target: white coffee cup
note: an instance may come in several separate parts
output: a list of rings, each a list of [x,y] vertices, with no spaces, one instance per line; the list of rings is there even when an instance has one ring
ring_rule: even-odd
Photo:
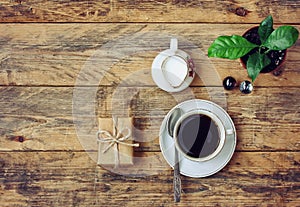
[[[176,38],[172,38],[170,42],[170,49],[166,50],[163,52],[166,56],[161,65],[161,67],[162,73],[165,79],[170,85],[171,87],[176,88],[181,87],[184,82],[186,81],[187,77],[193,77],[194,75],[195,66],[193,61],[191,57],[185,52],[179,49],[178,48],[178,41]]]
[[[226,130],[222,122],[219,117],[210,111],[202,109],[196,109],[198,110],[193,110],[186,113],[181,116],[176,122],[173,133],[173,137],[175,142],[175,146],[178,151],[184,156],[188,159],[195,161],[201,161],[201,162],[210,160],[218,155],[218,154],[222,149],[225,143],[226,135],[230,135],[234,133],[232,129]],[[210,128],[207,133],[207,138],[205,138],[205,141],[195,138],[196,134],[199,136],[199,131],[191,130],[192,126],[197,126],[198,123],[196,123],[197,119],[196,118],[199,114],[203,118],[202,121],[204,124],[204,120],[211,120]],[[199,150],[199,156],[192,156],[188,153],[192,153],[189,147],[194,148],[200,147],[195,151]],[[190,134],[181,134],[180,127],[186,127],[186,129],[181,129],[186,131]],[[203,156],[200,156],[201,152],[205,151],[209,151],[207,155]],[[197,146],[199,145],[195,144],[200,142],[202,142],[205,144]],[[186,124],[187,125],[182,126],[180,125]],[[199,129],[201,124],[199,123]],[[213,143],[209,143],[210,140]],[[217,137],[216,138],[216,133],[217,132]],[[204,148],[207,147],[207,150]],[[182,144],[185,142],[186,144]]]

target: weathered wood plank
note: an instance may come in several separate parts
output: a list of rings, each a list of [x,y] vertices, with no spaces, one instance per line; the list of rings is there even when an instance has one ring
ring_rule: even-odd
[[[265,151],[282,150],[299,150],[300,116],[299,112],[300,96],[298,87],[291,87],[271,88],[257,87],[251,95],[242,95],[238,90],[222,93],[224,89],[213,87],[209,88],[199,87],[194,87],[189,91],[176,94],[170,94],[153,87],[104,87],[94,88],[97,93],[91,100],[84,93],[76,104],[72,104],[73,87],[23,87],[9,86],[11,87],[0,87],[0,150],[83,150],[77,138],[78,133],[85,133],[93,136],[97,129],[97,117],[109,117],[113,114],[133,117],[134,135],[142,142],[137,151],[159,151],[158,138],[160,124],[164,116],[173,106],[182,101],[194,98],[212,100],[227,108],[228,112],[233,119],[237,129],[238,141],[237,150],[261,150]],[[87,107],[96,108],[93,119],[93,111],[86,111]],[[95,143],[91,148],[84,149],[95,149]],[[207,91],[210,91],[210,96]]]
[[[297,206],[300,202],[299,165],[300,161],[299,150],[300,118],[299,41],[290,49],[283,73],[279,77],[269,74],[261,75],[255,82],[255,91],[249,95],[243,95],[237,90],[224,93],[220,80],[229,75],[234,76],[239,82],[248,78],[238,61],[211,59],[217,73],[208,72],[206,52],[212,41],[219,35],[241,34],[250,27],[257,24],[269,14],[273,15],[276,27],[280,24],[293,24],[299,29],[300,2],[276,0],[271,2],[260,0],[247,2],[238,0],[221,1],[209,0],[203,1],[177,0],[125,1],[121,0],[99,1],[50,1],[0,0],[0,106],[0,206],[174,206],[172,186],[173,172],[161,154],[157,137],[160,124],[164,116],[176,103],[193,98],[211,99],[226,108],[236,124],[238,139],[236,151],[230,163],[217,174],[203,179],[188,178],[182,175],[182,201],[177,206]],[[135,149],[135,166],[120,170],[121,176],[95,165],[97,145],[94,138],[97,127],[94,111],[97,117],[109,117],[113,114],[127,114],[133,117],[134,135],[139,139],[141,146]],[[195,61],[201,62],[197,69],[201,76],[195,79],[190,90],[176,94],[169,94],[157,88],[151,78],[151,63],[156,54],[169,47],[169,39],[174,36],[179,37],[179,47],[192,54]],[[85,94],[76,97],[79,88],[86,89]],[[30,22],[39,24],[18,24],[21,22]],[[214,77],[210,82],[207,78],[208,74]],[[82,135],[90,135],[88,142]],[[76,104],[71,101],[76,98]]]
[[[93,22],[215,22],[226,22],[234,23],[239,22],[250,23],[259,22],[267,15],[272,14],[276,22],[293,22],[298,23],[300,10],[300,5],[299,1],[289,1],[277,0],[270,3],[264,0],[254,1],[220,1],[208,0],[204,1],[168,0],[158,0],[144,1],[140,0],[132,1],[113,0],[99,1],[60,1],[51,1],[43,2],[35,0],[33,1],[12,0],[14,1],[2,0],[0,6],[1,11],[0,22]]]
[[[0,196],[3,206],[107,206],[135,206],[139,205],[148,206],[173,206],[172,178],[173,174],[171,168],[165,165],[141,169],[143,176],[129,177],[112,173],[96,165],[84,152],[13,152],[9,153],[1,153],[0,164]],[[207,206],[257,206],[258,202],[262,206],[297,206],[299,202],[299,162],[299,152],[236,152],[229,164],[217,174],[203,179],[191,178],[182,176],[182,201],[176,206],[192,206],[196,205]],[[152,174],[147,177],[147,173]]]
[[[83,79],[79,84],[88,85],[98,85],[99,81],[104,85],[126,84],[133,85],[155,85],[151,77],[151,64],[156,55],[161,51],[169,47],[169,38],[176,35],[179,39],[179,47],[191,54],[195,60],[198,75],[210,73],[215,77],[219,76],[219,81],[210,81],[209,85],[221,86],[221,80],[230,74],[240,81],[247,79],[246,70],[242,68],[238,60],[232,61],[205,57],[207,49],[217,36],[222,35],[242,34],[245,30],[254,25],[240,24],[140,24],[0,24],[0,46],[1,50],[0,59],[0,85],[14,85],[39,86],[43,85],[68,86],[78,84],[78,80]],[[259,86],[300,86],[298,69],[300,48],[299,41],[289,51],[284,71],[279,77],[271,74],[262,74],[254,83]],[[206,85],[201,78],[196,77],[192,85],[197,86]],[[300,30],[300,26],[296,27]]]

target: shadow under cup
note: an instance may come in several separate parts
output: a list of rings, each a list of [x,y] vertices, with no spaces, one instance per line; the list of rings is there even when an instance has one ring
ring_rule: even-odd
[[[188,113],[180,117],[175,126],[174,131],[175,144],[177,148],[183,155],[189,159],[197,161],[205,161],[211,159],[217,155],[221,150],[223,146],[225,138],[225,132],[224,127],[218,117],[214,115],[209,112],[201,111],[194,112]]]

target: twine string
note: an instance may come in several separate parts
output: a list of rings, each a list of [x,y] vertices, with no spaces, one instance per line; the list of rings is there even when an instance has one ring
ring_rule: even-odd
[[[123,145],[135,147],[139,147],[139,144],[137,143],[130,143],[126,142],[131,136],[132,132],[131,131],[128,127],[121,128],[119,131],[118,126],[118,118],[114,116],[112,117],[113,121],[113,131],[112,133],[106,130],[99,129],[97,132],[97,141],[101,143],[109,143],[109,145],[105,147],[105,148],[102,152],[102,153],[106,153],[109,149],[113,147],[114,150],[115,160],[116,165],[119,164],[119,155],[118,144]]]

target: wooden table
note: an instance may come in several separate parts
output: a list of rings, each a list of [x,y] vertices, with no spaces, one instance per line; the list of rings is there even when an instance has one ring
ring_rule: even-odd
[[[239,90],[224,91],[219,80],[208,86],[197,76],[189,89],[194,98],[211,100],[225,94],[226,104],[222,105],[232,117],[237,129],[237,146],[233,157],[227,166],[218,173],[206,178],[193,178],[182,176],[182,199],[180,203],[173,203],[172,177],[174,173],[161,156],[158,137],[159,126],[165,114],[179,102],[188,99],[183,92],[174,102],[174,96],[159,89],[151,79],[151,65],[153,58],[170,44],[161,37],[165,35],[179,37],[184,50],[189,51],[184,41],[189,42],[205,54],[209,46],[216,37],[222,35],[242,34],[247,29],[256,25],[269,14],[273,14],[275,27],[284,24],[294,25],[300,31],[300,1],[212,1],[164,0],[142,1],[45,1],[1,0],[0,5],[0,105],[0,206],[179,206],[300,206],[300,112],[300,41],[290,48],[283,73],[275,77],[272,73],[259,75],[253,93],[244,96]],[[142,170],[138,170],[130,176],[116,174],[97,165],[95,161],[95,147],[82,144],[80,127],[85,128],[89,134],[98,127],[95,117],[108,118],[127,109],[134,125],[141,132],[147,131],[152,139],[140,141],[140,147],[134,149],[137,157],[149,157],[160,162],[148,165]],[[230,74],[240,82],[249,78],[239,62],[220,59],[210,59],[221,80]],[[83,95],[79,105],[74,105],[74,90],[80,88],[95,92],[93,101]],[[94,69],[83,78],[80,73],[93,65],[93,61],[111,64],[108,71]],[[123,52],[122,48],[135,48],[137,53],[125,53],[120,56],[106,51]],[[140,73],[144,79],[135,78],[122,84],[130,75]],[[144,41],[150,43],[145,50],[138,47]],[[116,89],[129,96],[115,97]],[[91,109],[90,113],[80,114],[82,108]],[[128,100],[125,105],[112,105],[123,100]],[[92,79],[101,73],[101,80]],[[75,121],[80,117],[81,123]]]

